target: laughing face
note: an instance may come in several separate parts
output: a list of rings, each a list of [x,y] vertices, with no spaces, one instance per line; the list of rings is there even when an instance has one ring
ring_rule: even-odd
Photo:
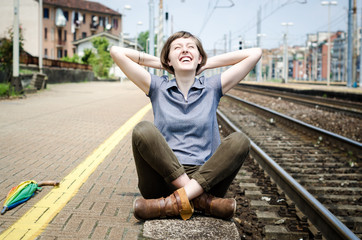
[[[201,62],[202,58],[195,42],[192,38],[179,38],[175,40],[171,43],[171,45],[169,55],[168,65],[174,67],[172,68],[176,71],[182,70],[180,71],[191,71],[195,72],[197,67]]]

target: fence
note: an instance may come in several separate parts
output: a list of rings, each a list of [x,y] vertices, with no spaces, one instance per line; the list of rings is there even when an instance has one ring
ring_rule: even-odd
[[[66,68],[78,69],[87,70],[92,70],[92,69],[91,65],[76,63],[63,61],[59,60],[55,60],[51,59],[43,58],[43,66],[53,67]],[[20,63],[28,65],[32,64],[35,65],[39,65],[39,61],[38,57],[31,56],[31,55],[26,53],[22,53],[20,56]]]

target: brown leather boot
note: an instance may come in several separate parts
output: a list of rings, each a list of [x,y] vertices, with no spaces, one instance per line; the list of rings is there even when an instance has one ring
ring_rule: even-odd
[[[202,212],[206,215],[208,215],[219,218],[228,220],[228,219],[232,218],[235,213],[236,209],[236,200],[232,198],[220,198],[212,196],[211,194],[204,193],[192,200],[195,210],[201,211]]]
[[[134,214],[135,218],[139,220],[145,220],[150,219],[161,218],[172,217],[180,215],[182,219],[186,220],[190,218],[194,211],[193,205],[189,201],[185,191],[182,187],[166,198],[151,199],[147,199],[139,198],[135,200],[133,204]]]

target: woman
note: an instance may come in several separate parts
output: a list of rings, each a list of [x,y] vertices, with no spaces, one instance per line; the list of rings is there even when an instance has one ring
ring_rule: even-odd
[[[223,198],[229,186],[242,165],[249,152],[249,139],[241,133],[234,133],[230,135],[221,142],[216,115],[216,110],[221,97],[245,77],[261,57],[261,49],[255,48],[232,52],[213,57],[208,59],[200,41],[190,33],[182,31],[174,34],[166,42],[159,58],[130,49],[115,47],[111,47],[111,56],[127,77],[137,85],[151,99],[154,116],[154,124],[144,121],[138,124],[133,131],[132,140],[133,151],[139,182],[139,189],[143,197],[135,200],[134,205],[134,216],[140,220],[179,216],[185,220],[189,219],[195,210],[218,218],[229,219],[234,215],[236,208],[236,200]],[[201,77],[197,79],[196,75],[207,69],[230,66],[232,66],[221,74],[209,78]],[[167,76],[156,76],[147,72],[142,66],[166,70],[176,77],[170,81]]]

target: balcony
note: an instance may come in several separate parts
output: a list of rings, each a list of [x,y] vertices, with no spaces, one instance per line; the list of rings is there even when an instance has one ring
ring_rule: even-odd
[[[97,30],[99,25],[95,23],[91,23],[90,26],[90,30],[92,31],[96,31]]]
[[[66,45],[66,41],[58,40],[57,43],[57,47],[56,45],[57,48],[62,47],[64,47]]]

